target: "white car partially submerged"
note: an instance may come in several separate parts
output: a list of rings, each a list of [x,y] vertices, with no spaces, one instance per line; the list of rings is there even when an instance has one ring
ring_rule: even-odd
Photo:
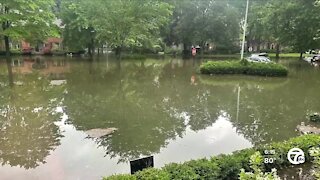
[[[249,62],[253,62],[262,63],[271,63],[272,61],[268,58],[268,54],[266,53],[261,53],[257,54],[251,54],[251,56],[245,59]]]
[[[304,60],[310,63],[316,62],[320,62],[320,54],[314,54],[311,56],[305,57]]]

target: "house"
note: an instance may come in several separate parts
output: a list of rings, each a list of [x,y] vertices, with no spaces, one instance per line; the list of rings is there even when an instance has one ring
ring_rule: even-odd
[[[44,45],[42,49],[42,53],[45,54],[52,54],[53,50],[54,51],[62,50],[62,40],[61,38],[57,38],[51,37],[52,38],[48,38],[44,43]]]

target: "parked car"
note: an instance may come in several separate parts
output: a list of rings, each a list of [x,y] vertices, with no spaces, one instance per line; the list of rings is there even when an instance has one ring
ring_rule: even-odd
[[[251,54],[251,56],[245,59],[248,60],[246,61],[253,62],[266,63],[270,63],[271,61],[269,58],[267,53],[261,53],[257,54]]]
[[[304,58],[304,60],[310,63],[315,62],[319,62],[320,60],[320,54],[314,54],[314,55],[307,57]]]

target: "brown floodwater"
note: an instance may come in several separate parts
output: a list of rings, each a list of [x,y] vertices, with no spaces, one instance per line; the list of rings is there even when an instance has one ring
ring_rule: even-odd
[[[49,57],[14,57],[7,63],[3,58],[0,62],[0,179],[8,180],[31,179],[99,179],[103,176],[119,173],[130,173],[129,161],[150,155],[154,156],[155,167],[161,167],[170,162],[179,162],[231,152],[265,143],[284,140],[298,135],[294,128],[303,121],[307,122],[306,114],[320,111],[320,69],[297,59],[284,59],[279,61],[289,68],[289,76],[285,78],[273,78],[246,76],[207,76],[196,73],[201,60],[161,59],[133,60],[114,60],[103,57],[92,60],[83,58]],[[96,128],[118,128],[112,135],[100,138],[89,138],[85,131]]]

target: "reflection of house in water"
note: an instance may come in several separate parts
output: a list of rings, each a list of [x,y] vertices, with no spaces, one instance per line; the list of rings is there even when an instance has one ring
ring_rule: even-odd
[[[13,73],[26,74],[33,73],[34,70],[39,71],[40,74],[46,76],[51,80],[57,80],[65,79],[65,73],[68,73],[70,70],[70,65],[67,61],[66,59],[59,59],[61,58],[47,60],[43,59],[40,57],[30,58],[32,57],[26,57],[28,58],[18,59],[13,59],[11,63],[12,67]]]

